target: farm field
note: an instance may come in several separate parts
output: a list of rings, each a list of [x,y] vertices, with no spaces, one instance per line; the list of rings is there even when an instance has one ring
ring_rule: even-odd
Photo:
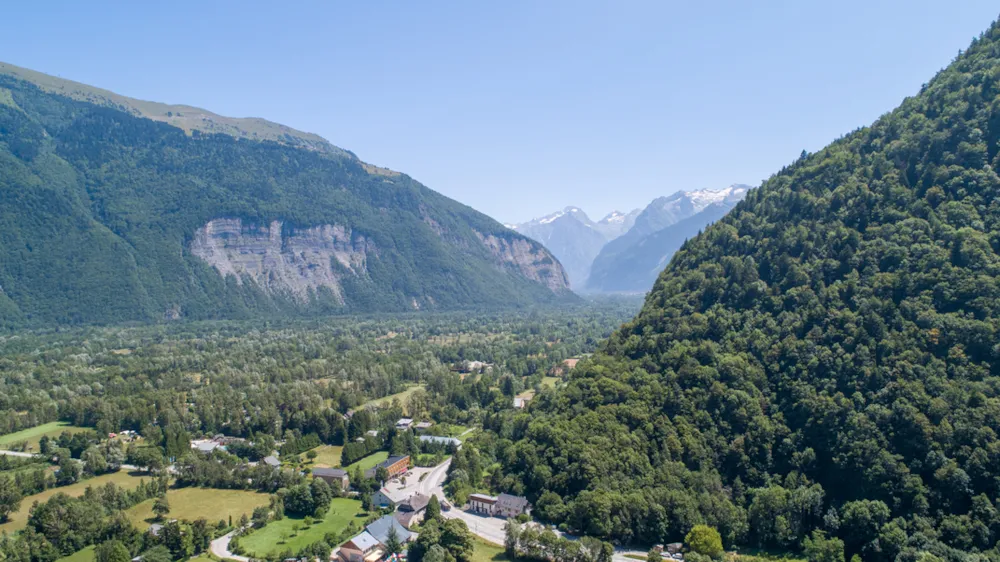
[[[365,457],[346,467],[349,470],[358,467],[363,471],[371,468],[388,458],[389,454],[387,451],[379,451]]]
[[[57,421],[40,425],[13,433],[0,436],[0,449],[21,442],[27,442],[29,452],[37,452],[39,447],[39,440],[44,436],[57,437],[66,430],[72,433],[88,430],[88,428],[79,427],[65,422]]]
[[[244,514],[250,517],[255,507],[269,504],[269,498],[267,494],[238,490],[209,489],[201,488],[182,488],[168,490],[167,497],[170,507],[168,518],[192,521],[202,517],[213,524],[221,520],[228,520],[231,515],[234,521]],[[134,506],[125,512],[131,521],[138,529],[145,529],[156,520],[151,508],[155,500],[151,499]]]
[[[322,521],[316,522],[310,527],[293,531],[293,525],[304,526],[303,519],[288,517],[269,523],[264,527],[239,539],[239,543],[248,556],[264,558],[271,553],[281,552],[287,549],[295,552],[308,545],[322,539],[328,533],[339,534],[355,520],[359,529],[364,517],[360,515],[361,505],[360,501],[344,498],[333,498],[330,510]]]
[[[133,476],[126,472],[120,471],[85,480],[69,486],[53,488],[31,496],[26,497],[22,500],[20,510],[11,514],[8,521],[0,526],[0,534],[5,532],[9,534],[25,528],[29,510],[35,501],[44,502],[57,493],[63,493],[75,497],[82,496],[87,487],[98,487],[110,482],[126,488],[134,488],[144,479],[149,480],[150,476]]]

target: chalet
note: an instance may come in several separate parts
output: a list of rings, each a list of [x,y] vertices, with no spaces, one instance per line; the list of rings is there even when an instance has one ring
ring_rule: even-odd
[[[405,527],[409,528],[413,525],[423,521],[426,510],[430,497],[422,494],[416,493],[400,503],[398,507],[398,511],[393,514],[397,521]]]
[[[398,455],[396,456],[391,456],[384,461],[369,469],[365,473],[366,478],[373,478],[377,475],[378,468],[385,468],[389,474],[388,478],[391,479],[406,472],[409,469],[410,455]]]
[[[494,515],[495,507],[498,497],[483,494],[475,493],[469,495],[468,498],[469,509],[472,511],[489,515]]]
[[[379,433],[378,430],[373,429],[371,430],[366,431],[365,435],[369,437],[377,437]],[[365,440],[363,439],[358,438],[363,442]]]
[[[384,553],[381,543],[367,531],[364,531],[359,534],[351,538],[340,547],[339,552],[340,558],[345,562],[375,562],[381,559]]]
[[[409,430],[413,425],[413,420],[410,418],[402,418],[397,421],[395,426],[397,430]]]
[[[342,490],[349,490],[349,476],[346,470],[330,468],[314,468],[311,475],[315,478],[319,478],[331,485],[338,486]]]
[[[419,432],[424,432],[430,429],[433,425],[433,421],[424,421],[416,424],[415,429]]]
[[[528,512],[529,506],[528,500],[522,496],[518,496],[502,493],[497,498],[494,508],[494,515],[506,518],[514,517]]]
[[[268,456],[261,460],[264,464],[273,468],[279,468],[281,464],[279,460],[274,456]]]
[[[531,400],[527,397],[515,397],[513,400],[513,407],[518,409],[522,409],[526,407],[528,402]]]

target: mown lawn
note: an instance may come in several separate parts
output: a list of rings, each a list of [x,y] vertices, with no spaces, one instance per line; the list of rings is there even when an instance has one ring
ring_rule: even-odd
[[[389,454],[387,451],[378,451],[359,460],[347,467],[348,470],[358,467],[363,471],[371,468],[388,458]]]
[[[471,562],[494,562],[509,561],[510,559],[505,552],[503,547],[486,541],[478,536],[474,536],[474,549]]]
[[[129,489],[136,487],[142,479],[150,480],[149,475],[133,476],[126,472],[120,471],[85,480],[69,486],[53,488],[23,499],[19,511],[11,514],[9,520],[0,526],[0,535],[4,532],[10,534],[25,527],[29,511],[34,501],[43,502],[58,493],[63,493],[75,497],[81,496],[88,486],[98,487],[110,482]]]
[[[365,518],[361,513],[361,501],[344,498],[333,498],[330,510],[322,521],[313,523],[312,527],[306,528],[302,518],[286,517],[278,521],[274,521],[259,529],[239,539],[239,544],[244,550],[247,556],[265,558],[272,553],[279,553],[287,549],[296,552],[306,546],[322,539],[329,533],[339,534],[355,520],[359,529]],[[297,531],[292,530],[295,525],[302,527]]]
[[[56,560],[56,562],[93,562],[95,558],[95,546],[92,545],[87,547],[68,556]]]
[[[339,467],[341,463],[342,446],[328,445],[324,445],[314,449],[317,453],[317,458],[308,466],[315,467],[321,467],[332,468]],[[308,460],[305,453],[301,458]]]
[[[56,421],[40,425],[13,433],[0,436],[0,449],[21,442],[27,442],[29,452],[37,452],[39,448],[39,440],[44,436],[57,437],[66,430],[72,433],[84,431],[89,429],[72,425],[67,422]]]
[[[196,488],[168,489],[167,498],[170,508],[167,518],[192,521],[204,517],[211,525],[223,519],[228,522],[230,516],[236,521],[244,514],[250,517],[255,507],[269,504],[269,495],[248,491]],[[130,508],[126,513],[133,525],[140,529],[145,529],[156,520],[151,508],[155,500],[151,499]]]

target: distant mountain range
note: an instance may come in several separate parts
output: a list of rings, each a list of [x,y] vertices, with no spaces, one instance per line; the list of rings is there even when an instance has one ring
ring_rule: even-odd
[[[615,293],[641,293],[649,290],[656,276],[683,242],[722,216],[745,196],[751,186],[735,184],[724,189],[683,191],[653,200],[646,208],[625,213],[615,211],[597,222],[591,221],[584,211],[576,207],[567,207],[563,210],[528,222],[507,226],[541,243],[559,259],[567,273],[572,288],[578,292]]]
[[[638,209],[625,214],[615,211],[595,223],[583,211],[576,207],[566,207],[565,209],[531,221],[519,224],[510,224],[506,226],[541,243],[559,259],[567,274],[572,288],[582,288],[589,274],[591,263],[605,245],[630,230],[639,213]]]

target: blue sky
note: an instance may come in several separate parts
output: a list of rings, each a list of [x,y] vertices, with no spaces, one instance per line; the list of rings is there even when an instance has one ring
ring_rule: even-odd
[[[758,1],[569,1],[439,2],[435,1],[277,2],[199,0],[170,2],[16,2],[4,8],[6,24],[0,38],[0,60],[145,99],[194,105],[232,116],[258,116],[319,134],[370,162],[408,173],[428,186],[506,222],[525,220],[573,204],[597,218],[613,209],[628,210],[680,189],[719,188],[735,182],[758,184],[805,149],[812,151],[890,110],[943,67],[1000,13],[995,2],[972,0],[952,2],[922,0]]]

